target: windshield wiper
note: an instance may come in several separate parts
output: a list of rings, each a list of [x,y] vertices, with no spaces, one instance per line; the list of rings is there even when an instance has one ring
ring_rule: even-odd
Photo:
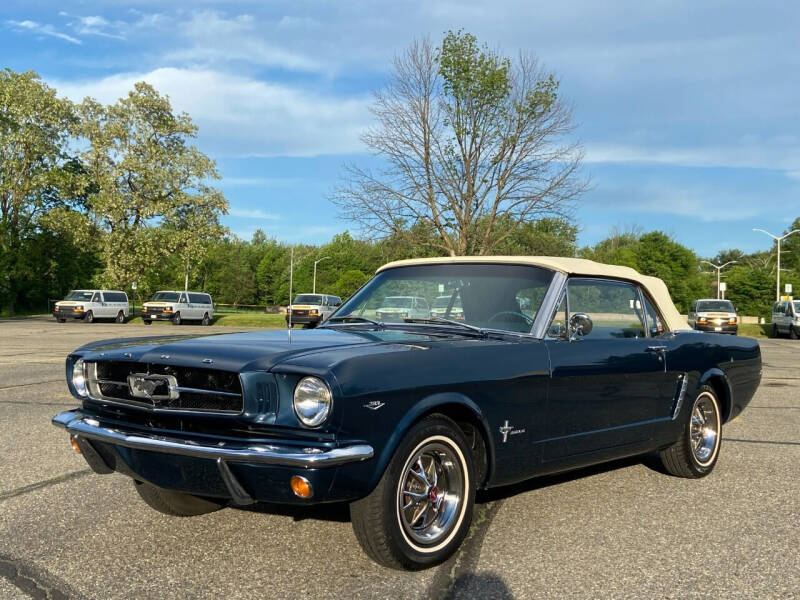
[[[422,323],[436,323],[447,324],[456,326],[467,329],[481,335],[481,337],[486,337],[488,332],[484,329],[470,324],[448,318],[432,316],[427,318],[405,318],[404,321],[411,323],[417,322]]]
[[[344,323],[351,322],[356,323],[360,322],[372,324],[382,329],[386,326],[384,323],[366,317],[360,316],[355,316],[348,315],[344,316],[333,316],[328,318],[323,325],[323,326],[333,322],[339,322]]]

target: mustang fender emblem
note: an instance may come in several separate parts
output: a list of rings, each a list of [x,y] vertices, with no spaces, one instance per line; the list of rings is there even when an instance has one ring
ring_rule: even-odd
[[[363,405],[364,407],[369,409],[375,411],[385,406],[385,402],[377,401],[372,401],[368,403]]]
[[[506,420],[503,425],[499,427],[499,431],[502,437],[502,442],[505,443],[507,442],[509,434],[512,435],[516,435],[526,433],[526,429],[524,428],[516,429],[510,425],[508,420]]]

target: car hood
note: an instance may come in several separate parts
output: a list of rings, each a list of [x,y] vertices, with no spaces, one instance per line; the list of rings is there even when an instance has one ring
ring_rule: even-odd
[[[331,349],[343,350],[349,347],[362,347],[366,345],[403,345],[419,343],[432,339],[429,334],[398,330],[366,331],[323,329],[296,331],[276,330],[229,334],[201,335],[181,335],[105,340],[88,344],[73,352],[87,360],[118,360],[210,368],[234,371],[267,370],[286,360]]]

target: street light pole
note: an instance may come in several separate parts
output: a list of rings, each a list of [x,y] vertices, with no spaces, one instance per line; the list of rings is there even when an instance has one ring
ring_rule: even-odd
[[[702,260],[701,262],[708,264],[715,268],[717,271],[717,299],[720,299],[720,274],[722,269],[727,266],[734,263],[739,263],[735,260],[729,261],[721,265],[717,265],[711,262],[706,260]]]
[[[780,301],[780,275],[781,267],[780,263],[781,245],[782,240],[795,233],[800,233],[800,229],[793,230],[782,236],[776,236],[762,229],[754,228],[753,231],[761,232],[774,239],[777,243],[777,268],[776,291],[776,301]]]
[[[315,293],[316,286],[316,282],[317,264],[331,257],[326,256],[314,262],[313,280],[312,289],[312,293]]]

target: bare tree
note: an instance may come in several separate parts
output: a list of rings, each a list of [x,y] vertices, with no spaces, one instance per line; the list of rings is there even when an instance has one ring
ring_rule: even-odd
[[[580,144],[565,139],[573,130],[571,111],[558,95],[558,81],[540,67],[535,57],[522,53],[514,62],[478,45],[474,35],[449,32],[438,49],[427,39],[416,41],[393,61],[393,71],[386,88],[375,93],[371,110],[378,123],[361,137],[363,142],[386,165],[374,171],[347,164],[343,184],[331,195],[344,217],[353,220],[373,239],[388,236],[407,237],[448,255],[488,254],[515,230],[507,227],[545,216],[568,215],[573,200],[588,187],[578,172],[583,154]],[[416,240],[416,233],[431,231],[437,235]]]

